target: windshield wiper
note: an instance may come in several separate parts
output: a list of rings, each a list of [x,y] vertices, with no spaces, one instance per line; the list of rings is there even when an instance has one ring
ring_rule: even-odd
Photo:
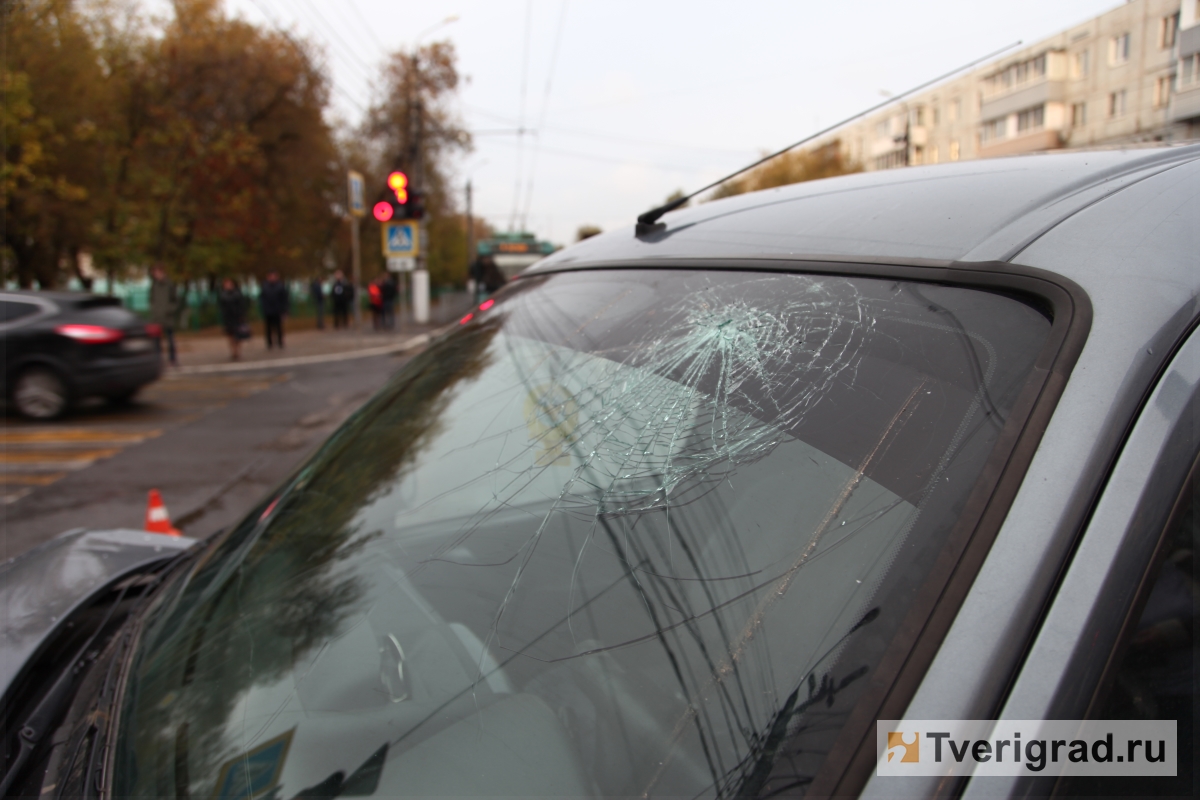
[[[9,763],[0,783],[0,796],[7,796],[34,754],[74,700],[79,681],[91,665],[99,658],[101,651],[98,641],[108,630],[110,623],[131,589],[137,588],[148,594],[180,563],[204,549],[204,544],[184,551],[145,573],[124,576],[123,585],[90,636],[68,661],[65,667],[31,713],[21,722],[17,732],[18,750]],[[149,574],[155,577],[148,584],[136,579]]]

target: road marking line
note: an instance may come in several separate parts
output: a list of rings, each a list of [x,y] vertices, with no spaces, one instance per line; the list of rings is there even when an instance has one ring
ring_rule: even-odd
[[[0,452],[0,464],[39,464],[65,462],[92,461],[110,457],[120,452],[122,448],[106,448],[104,449],[65,451],[47,450],[25,451],[6,451]]]
[[[238,362],[223,364],[202,365],[178,368],[174,373],[185,375],[272,369],[329,362],[350,360],[405,351],[426,344],[430,338],[429,334],[419,334],[401,342],[384,346],[347,352],[249,362]]]
[[[0,485],[44,486],[49,485],[59,480],[67,475],[67,472],[57,472],[42,475],[24,474],[15,473],[7,474],[0,474]]]
[[[150,438],[155,438],[162,434],[163,429],[155,429],[139,432],[122,432],[106,430],[93,430],[78,428],[43,431],[10,431],[0,432],[0,445],[78,443],[124,443],[135,444]]]
[[[16,502],[29,494],[33,491],[33,487],[27,487],[8,494],[4,494],[0,499],[0,504],[4,505],[8,505]]]

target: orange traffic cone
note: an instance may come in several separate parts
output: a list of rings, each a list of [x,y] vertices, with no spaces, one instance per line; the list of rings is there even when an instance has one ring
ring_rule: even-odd
[[[170,521],[169,514],[158,489],[150,489],[145,521],[145,531],[174,536],[181,536],[182,532],[172,526]]]

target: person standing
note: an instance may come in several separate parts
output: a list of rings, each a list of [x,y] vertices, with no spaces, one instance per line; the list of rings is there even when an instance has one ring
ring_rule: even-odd
[[[149,292],[149,322],[160,327],[161,340],[166,343],[168,362],[172,366],[177,366],[177,358],[174,334],[179,314],[180,305],[176,286],[167,276],[161,263],[155,263],[151,270],[151,282]]]
[[[283,318],[290,312],[290,299],[287,285],[281,281],[277,272],[273,271],[267,274],[267,278],[260,287],[259,299],[261,312],[264,320],[266,342],[268,351],[277,343],[280,348],[284,348],[283,327]]]
[[[373,329],[377,331],[381,329],[382,318],[383,314],[383,300],[382,277],[377,276],[368,286],[369,303],[372,315]]]
[[[319,331],[324,329],[324,313],[325,295],[322,280],[320,276],[315,276],[310,283],[310,296],[314,305],[316,320],[316,327]]]
[[[492,256],[484,256],[480,258],[481,266],[481,271],[484,283],[484,288],[489,295],[497,291],[507,283],[507,279],[499,268]]]
[[[398,290],[395,273],[388,273],[385,277],[381,286],[383,309],[383,326],[385,330],[393,330],[395,326],[395,311],[398,295]]]
[[[341,270],[337,270],[329,292],[332,302],[333,320],[335,329],[348,327],[348,317],[354,297],[354,287],[345,279],[344,274]]]
[[[225,278],[217,298],[218,307],[223,329],[229,341],[231,360],[236,361],[240,359],[240,349],[242,341],[250,335],[246,321],[246,300],[235,282],[229,278]]]

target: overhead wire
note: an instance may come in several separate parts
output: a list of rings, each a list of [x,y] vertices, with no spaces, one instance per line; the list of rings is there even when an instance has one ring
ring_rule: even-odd
[[[361,11],[358,6],[357,0],[348,0],[348,4],[362,25],[368,36],[382,52],[386,53],[387,49],[383,44],[376,36],[372,26]]]
[[[303,4],[312,14],[308,19],[317,23],[316,27],[327,31],[332,38],[328,39],[336,57],[339,45],[341,49],[340,59],[342,63],[354,69],[365,80],[370,81],[373,72],[369,65],[362,61],[353,47],[345,41],[335,27],[331,25],[318,8],[311,0],[303,0]]]
[[[543,131],[560,133],[568,136],[633,144],[678,150],[683,149],[716,153],[743,154],[756,152],[754,148],[744,147],[740,148],[722,147],[645,139],[614,134],[597,133],[560,125],[542,125],[535,129],[529,129],[527,133],[538,137]],[[463,103],[462,105],[468,112],[500,122],[512,125],[518,125],[518,121],[512,117],[503,115],[474,105]]]
[[[542,102],[538,123],[536,130],[544,130],[548,107],[567,10],[568,0],[562,0],[560,8],[559,20],[555,36]],[[526,230],[528,217],[531,205],[540,148],[540,138],[535,136],[533,146],[529,175],[526,188],[525,206],[521,216],[521,228]]]
[[[273,12],[266,7],[262,0],[250,0],[253,4],[276,31],[283,36],[307,59],[309,55],[303,47],[279,21]],[[368,110],[366,106],[341,86],[331,74],[330,79],[330,84],[333,90],[351,103],[365,114]],[[337,52],[332,53],[337,58]]]
[[[525,32],[522,59],[522,75],[520,89],[519,128],[525,130],[525,115],[527,92],[532,16],[532,0],[526,0],[526,13]],[[513,230],[519,210],[521,184],[523,168],[524,136],[520,136],[518,140],[517,161],[514,182],[513,200],[508,229]]]

